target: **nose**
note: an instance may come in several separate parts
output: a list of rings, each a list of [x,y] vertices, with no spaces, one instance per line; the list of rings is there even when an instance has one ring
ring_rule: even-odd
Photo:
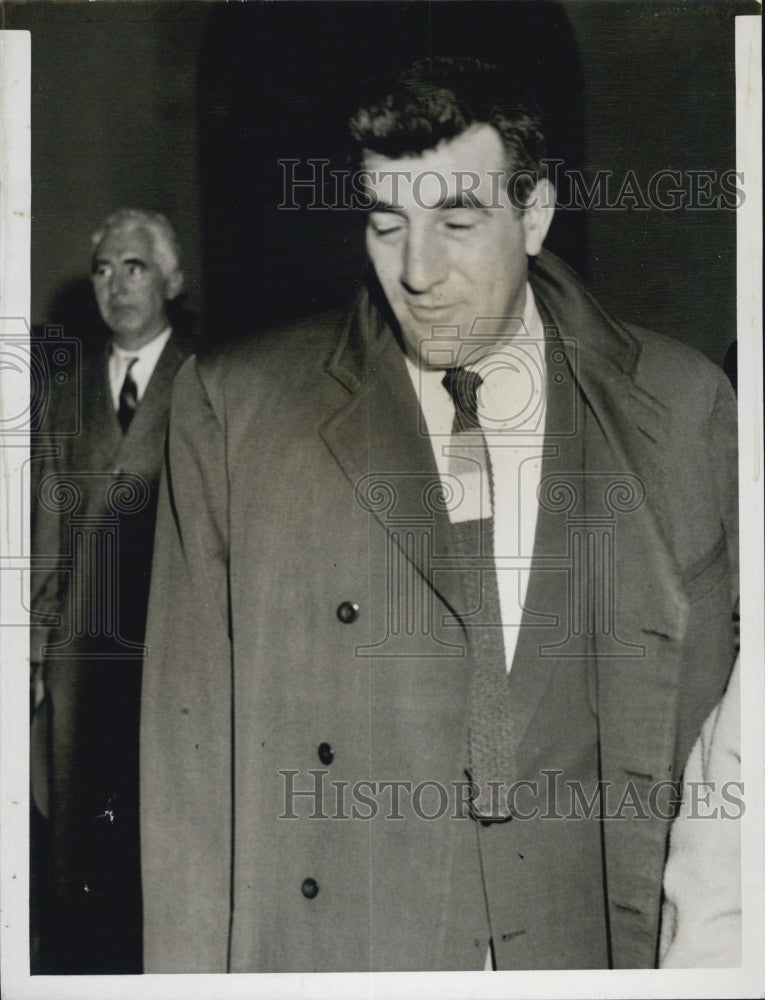
[[[109,276],[108,287],[109,292],[112,297],[119,297],[125,292],[125,284],[124,277],[119,268],[115,268]]]
[[[400,280],[405,289],[414,295],[426,293],[445,279],[447,271],[447,263],[446,256],[435,233],[419,231],[412,227],[408,233],[404,249]]]

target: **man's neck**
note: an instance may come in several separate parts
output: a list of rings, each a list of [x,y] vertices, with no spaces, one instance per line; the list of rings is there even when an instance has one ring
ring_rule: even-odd
[[[112,344],[123,352],[137,352],[167,332],[170,328],[170,324],[166,322],[150,333],[143,334],[134,338],[126,338],[122,335],[112,331]]]
[[[471,332],[475,337],[461,341],[457,348],[460,356],[459,367],[473,366],[494,354],[501,352],[503,345],[509,344],[519,336],[533,335],[539,325],[534,295],[527,280],[513,307],[507,310],[504,317],[487,317],[476,321]],[[415,364],[419,364],[423,370],[443,371],[446,366],[428,364],[424,357],[416,358],[405,348],[406,356]]]

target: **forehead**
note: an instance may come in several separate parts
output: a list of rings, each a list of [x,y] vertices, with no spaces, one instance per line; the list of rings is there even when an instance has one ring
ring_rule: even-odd
[[[372,175],[364,180],[380,201],[406,203],[409,200],[431,206],[472,189],[479,197],[483,194],[488,197],[497,188],[497,177],[504,173],[506,162],[505,150],[498,132],[489,124],[477,124],[450,140],[444,140],[437,146],[418,155],[393,159],[368,150],[364,153],[364,168]]]
[[[144,226],[132,229],[123,229],[114,231],[106,235],[97,246],[93,258],[100,260],[114,260],[139,259],[147,263],[151,263],[155,261],[152,238]]]

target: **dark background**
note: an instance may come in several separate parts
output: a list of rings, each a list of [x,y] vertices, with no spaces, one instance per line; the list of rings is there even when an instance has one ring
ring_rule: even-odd
[[[186,306],[200,314],[206,338],[222,339],[344,301],[364,265],[358,217],[345,211],[279,211],[283,193],[279,158],[329,158],[343,166],[346,118],[363,96],[363,77],[418,56],[464,53],[499,60],[528,81],[546,112],[550,155],[562,157],[567,169],[612,169],[616,191],[629,169],[644,186],[657,169],[721,171],[735,167],[734,15],[760,9],[749,2],[524,2],[516,3],[154,3],[2,4],[3,26],[32,31],[32,322],[64,322],[67,334],[98,337],[97,315],[87,279],[91,234],[106,214],[123,205],[157,209],[169,215],[185,250]],[[547,244],[581,272],[609,309],[622,318],[662,330],[700,349],[719,364],[735,334],[735,211],[655,210],[559,211]]]

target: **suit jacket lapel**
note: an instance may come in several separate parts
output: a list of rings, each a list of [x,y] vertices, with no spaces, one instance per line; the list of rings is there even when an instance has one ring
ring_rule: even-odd
[[[179,367],[190,351],[190,346],[172,334],[159,357],[143,396],[127,431],[122,437],[116,455],[116,460],[121,468],[143,470],[161,460],[161,445],[165,435],[170,405],[173,381]]]
[[[70,464],[72,468],[102,472],[129,471],[133,469],[144,472],[161,461],[161,441],[165,433],[173,380],[182,362],[193,351],[193,345],[173,335],[165,345],[127,433],[123,434],[112,402],[108,371],[108,348],[85,364],[80,382],[82,422],[82,433],[71,445],[77,456]]]
[[[73,467],[95,471],[111,471],[122,443],[123,436],[111,399],[108,374],[108,348],[85,364],[80,382],[80,390],[82,402],[82,434],[76,446],[82,457],[73,463]]]

